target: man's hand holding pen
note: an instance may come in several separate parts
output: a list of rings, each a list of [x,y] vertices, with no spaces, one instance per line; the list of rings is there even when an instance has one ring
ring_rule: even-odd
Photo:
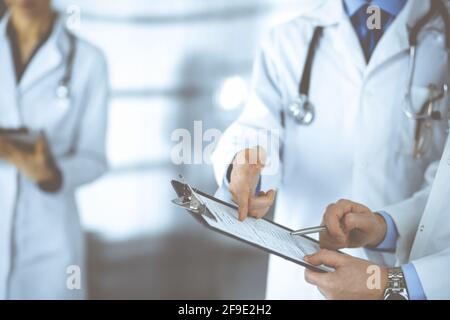
[[[334,268],[336,272],[326,273],[318,273],[311,270],[305,270],[305,278],[307,282],[317,286],[324,296],[329,299],[381,299],[387,283],[387,268],[380,266],[380,288],[368,288],[367,281],[369,276],[368,269],[372,264],[368,261],[357,258],[328,249],[354,248],[361,247],[375,247],[381,243],[385,237],[387,228],[384,218],[379,214],[373,212],[365,206],[348,200],[341,200],[328,206],[324,214],[323,225],[327,228],[320,233],[320,244],[323,249],[312,255],[305,257],[305,261],[313,265],[326,265]]]
[[[349,248],[368,247],[375,247],[383,241],[386,233],[386,223],[384,219],[380,214],[373,212],[365,206],[348,200],[341,200],[328,206],[323,217],[323,224],[328,230],[320,233],[320,244],[322,248],[333,249]]]

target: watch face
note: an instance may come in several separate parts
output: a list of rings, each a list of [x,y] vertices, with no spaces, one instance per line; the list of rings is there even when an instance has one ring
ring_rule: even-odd
[[[402,295],[397,293],[391,292],[393,293],[388,293],[386,296],[385,300],[408,300]]]

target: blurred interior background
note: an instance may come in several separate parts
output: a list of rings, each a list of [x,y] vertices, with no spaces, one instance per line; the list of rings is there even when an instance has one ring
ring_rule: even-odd
[[[175,196],[169,181],[181,174],[193,185],[212,194],[216,188],[211,167],[207,165],[174,165],[171,160],[171,149],[178,143],[170,140],[173,129],[184,128],[193,131],[194,121],[202,120],[203,132],[210,128],[225,129],[239,114],[248,94],[252,63],[262,36],[271,26],[291,18],[310,6],[319,4],[317,0],[98,0],[55,0],[54,5],[62,14],[80,10],[81,23],[77,33],[100,47],[106,54],[110,70],[112,91],[109,119],[108,153],[111,171],[99,181],[80,190],[78,196],[84,226],[88,237],[89,267],[89,297],[96,299],[253,299],[264,298],[267,256],[260,251],[205,230],[183,211],[173,206],[170,201]]]

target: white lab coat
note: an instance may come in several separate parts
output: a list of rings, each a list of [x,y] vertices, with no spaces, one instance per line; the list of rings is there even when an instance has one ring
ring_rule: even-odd
[[[400,203],[389,206],[383,209],[390,214],[394,221],[399,235],[397,242],[396,255],[398,259],[397,264],[413,263],[418,275],[427,299],[450,299],[450,276],[448,271],[450,266],[450,203],[449,199],[450,189],[450,139],[449,139],[432,187],[420,191],[411,198]]]
[[[424,176],[427,169],[440,159],[445,144],[447,124],[444,120],[433,127],[434,135],[426,155],[420,159],[413,159],[412,150],[416,122],[406,118],[403,112],[402,104],[406,89],[409,45],[406,25],[412,25],[429,10],[430,1],[410,0],[380,41],[367,66],[358,38],[340,0],[325,0],[319,7],[287,23],[274,28],[262,45],[262,49],[255,63],[252,94],[241,116],[224,134],[212,158],[217,181],[223,190],[224,175],[235,154],[244,148],[260,144],[265,139],[267,130],[282,140],[282,149],[275,143],[277,139],[270,140],[268,154],[270,170],[263,170],[262,189],[266,190],[274,186],[279,187],[274,221],[294,229],[320,224],[325,207],[341,198],[347,198],[364,203],[373,208],[378,208],[407,199],[427,184]],[[416,107],[426,100],[428,84],[444,85],[448,79],[447,55],[444,49],[444,39],[441,32],[421,32],[413,90]],[[317,50],[312,70],[310,97],[316,108],[316,120],[310,127],[298,126],[290,117],[286,118],[284,130],[281,125],[280,114],[297,95],[299,81],[314,27],[319,25],[324,26],[324,32]],[[315,289],[304,281],[303,268],[275,256],[270,256],[266,297],[270,299],[307,299],[320,297]],[[425,27],[443,31],[443,21],[435,19]],[[272,168],[280,159],[280,149],[282,153],[281,168],[274,173]],[[352,253],[360,255],[362,251]]]
[[[405,263],[412,262],[417,272],[427,299],[450,299],[450,277],[449,273],[450,263],[450,202],[449,198],[450,192],[450,138],[432,186],[433,187],[422,190],[409,199],[383,209],[390,214],[394,221],[399,235],[397,242],[396,254],[399,265]]]
[[[69,43],[62,18],[58,20],[49,39],[40,49],[28,67],[20,83],[16,85],[12,54],[6,33],[7,15],[0,23],[0,127],[5,128],[27,127],[33,130],[44,130],[46,134],[57,164],[62,172],[64,182],[61,190],[56,193],[45,193],[19,173],[15,168],[4,161],[0,162],[0,299],[73,299],[84,298],[86,269],[84,263],[84,242],[74,195],[76,188],[94,180],[106,171],[105,144],[107,101],[107,68],[103,55],[91,45],[78,39],[76,43],[76,53],[71,81],[71,101],[56,98],[56,89],[65,72]],[[79,266],[81,271],[81,290],[69,290],[66,285],[67,280],[74,270],[69,266]]]

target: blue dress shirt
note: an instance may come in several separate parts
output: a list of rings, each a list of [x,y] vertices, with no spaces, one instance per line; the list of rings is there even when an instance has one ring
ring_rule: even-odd
[[[408,0],[371,0],[373,1],[367,0],[344,0],[344,4],[346,11],[349,16],[353,16],[361,7],[369,3],[371,5],[378,6],[383,10],[389,13],[391,16],[396,17],[400,12],[403,8],[407,1]]]
[[[368,62],[375,48],[382,36],[403,8],[407,0],[344,0],[344,7],[358,36],[362,48],[367,62]],[[381,29],[369,29],[367,25],[367,20],[369,16],[367,9],[370,5],[379,7],[381,10]]]

